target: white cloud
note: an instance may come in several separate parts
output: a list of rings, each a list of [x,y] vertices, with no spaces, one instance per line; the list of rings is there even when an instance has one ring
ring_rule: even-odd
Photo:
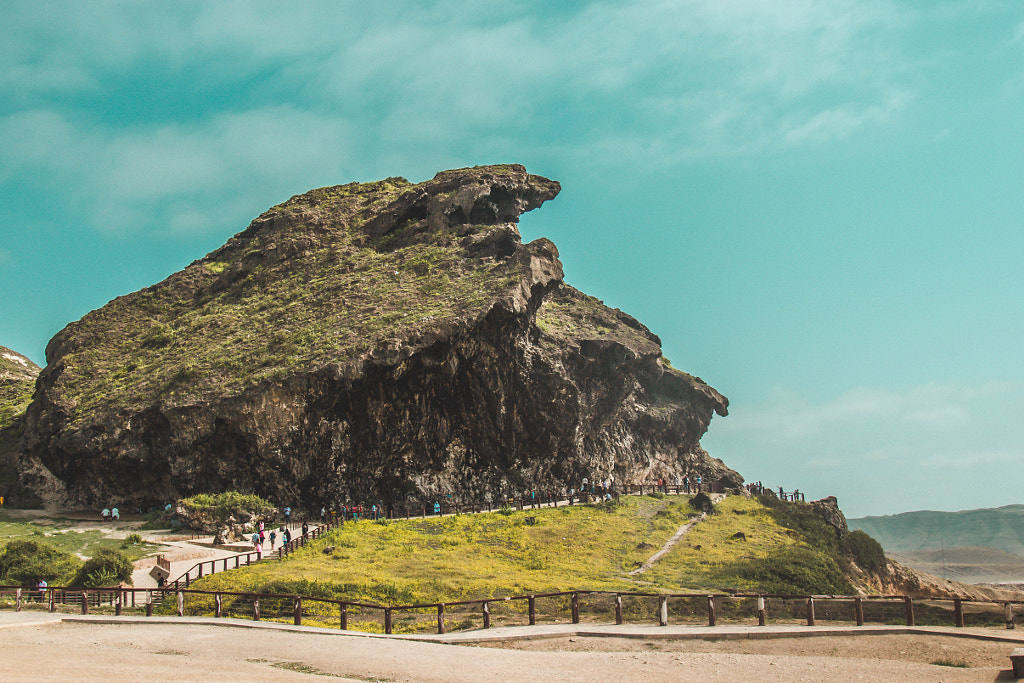
[[[916,101],[900,30],[919,19],[895,2],[831,0],[665,0],[650,3],[594,2],[550,16],[507,2],[484,10],[459,2],[387,6],[318,2],[287,5],[226,0],[218,3],[107,3],[84,7],[74,3],[44,19],[35,6],[19,2],[2,12],[13,38],[0,48],[0,100],[12,114],[0,122],[0,183],[19,168],[32,167],[65,184],[96,228],[118,231],[166,226],[173,230],[199,229],[208,211],[235,221],[265,206],[267,193],[298,192],[310,186],[402,173],[424,177],[447,165],[543,157],[580,165],[640,163],[649,168],[731,156],[751,156],[793,146],[820,146],[893,121]],[[193,82],[210,89],[189,116],[106,113],[102,103],[109,87],[121,96],[155,75],[184,90],[180,98],[191,103]],[[269,94],[266,103],[232,99],[215,102],[220,84],[228,90],[250,81]],[[84,98],[74,110],[54,103],[75,95]]]
[[[928,384],[901,393],[873,388],[855,388],[825,403],[812,404],[792,394],[780,391],[763,405],[743,411],[732,410],[729,420],[720,427],[723,431],[756,432],[765,440],[780,443],[804,441],[824,435],[854,431],[874,433],[902,428],[941,430],[961,429],[969,423],[980,389],[965,389],[948,385]]]
[[[118,233],[140,230],[175,231],[222,228],[224,220],[240,228],[266,206],[266,196],[286,197],[313,187],[348,180],[354,132],[344,120],[285,107],[274,107],[243,112],[222,114],[194,125],[175,124],[124,129],[113,129],[76,123],[51,110],[15,114],[0,121],[0,136],[7,141],[0,179],[22,170],[47,169],[95,230]]]

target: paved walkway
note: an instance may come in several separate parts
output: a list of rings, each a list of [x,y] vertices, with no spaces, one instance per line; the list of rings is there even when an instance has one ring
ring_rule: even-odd
[[[201,625],[273,631],[293,632],[376,639],[406,640],[450,644],[476,644],[576,637],[585,638],[622,638],[646,640],[688,640],[697,639],[746,640],[840,636],[925,635],[964,638],[1024,645],[1024,630],[914,626],[867,625],[826,625],[810,626],[789,624],[761,626],[751,625],[721,625],[713,627],[696,625],[606,624],[541,624],[533,626],[512,626],[467,630],[444,634],[385,634],[288,624],[277,622],[228,618],[157,616],[72,615],[30,610],[19,612],[4,609],[0,613],[0,628],[36,626],[43,624],[79,623],[119,625]]]
[[[238,554],[239,550],[204,546],[202,543],[212,543],[212,538],[189,541],[185,540],[175,541],[159,541],[167,548],[160,553],[171,563],[170,577],[171,581],[179,577],[199,562],[233,557]],[[134,588],[157,588],[157,582],[150,574],[151,568],[156,565],[156,555],[144,557],[136,562],[132,577]]]

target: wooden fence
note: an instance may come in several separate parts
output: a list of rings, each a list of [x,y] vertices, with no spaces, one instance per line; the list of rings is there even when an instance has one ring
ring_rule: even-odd
[[[771,618],[774,623],[817,625],[821,622],[840,622],[862,626],[868,623],[950,625],[957,627],[1002,625],[1014,629],[1014,603],[1007,601],[985,601],[956,598],[914,598],[904,595],[864,596],[677,593],[672,594],[595,591],[571,591],[441,603],[387,605],[286,594],[264,594],[186,589],[80,588],[55,587],[43,589],[0,585],[0,608],[13,606],[15,610],[39,608],[54,612],[69,607],[84,614],[93,612],[154,614],[155,605],[165,614],[250,618],[390,634],[395,632],[450,631],[506,625],[536,625],[542,615],[547,623],[637,623],[717,626],[722,623],[766,626]]]

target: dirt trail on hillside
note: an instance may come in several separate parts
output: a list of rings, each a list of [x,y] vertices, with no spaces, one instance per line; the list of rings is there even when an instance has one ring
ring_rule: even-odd
[[[698,517],[683,524],[676,532],[663,546],[660,550],[653,555],[640,567],[629,572],[629,576],[637,576],[644,573],[663,557],[695,526],[706,518],[707,514],[702,512]],[[726,497],[725,494],[711,494],[712,503],[717,504]]]

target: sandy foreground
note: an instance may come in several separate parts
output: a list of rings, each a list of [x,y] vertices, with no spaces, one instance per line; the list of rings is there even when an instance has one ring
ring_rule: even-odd
[[[446,644],[391,638],[302,632],[296,629],[256,628],[183,622],[116,623],[43,621],[43,615],[0,613],[0,649],[3,653],[4,681],[154,681],[313,681],[316,677],[348,681],[699,681],[706,683],[721,681],[1013,681],[1008,655],[1019,643],[929,634],[784,637],[762,640],[643,639],[616,637],[562,636],[540,640],[461,644]]]

